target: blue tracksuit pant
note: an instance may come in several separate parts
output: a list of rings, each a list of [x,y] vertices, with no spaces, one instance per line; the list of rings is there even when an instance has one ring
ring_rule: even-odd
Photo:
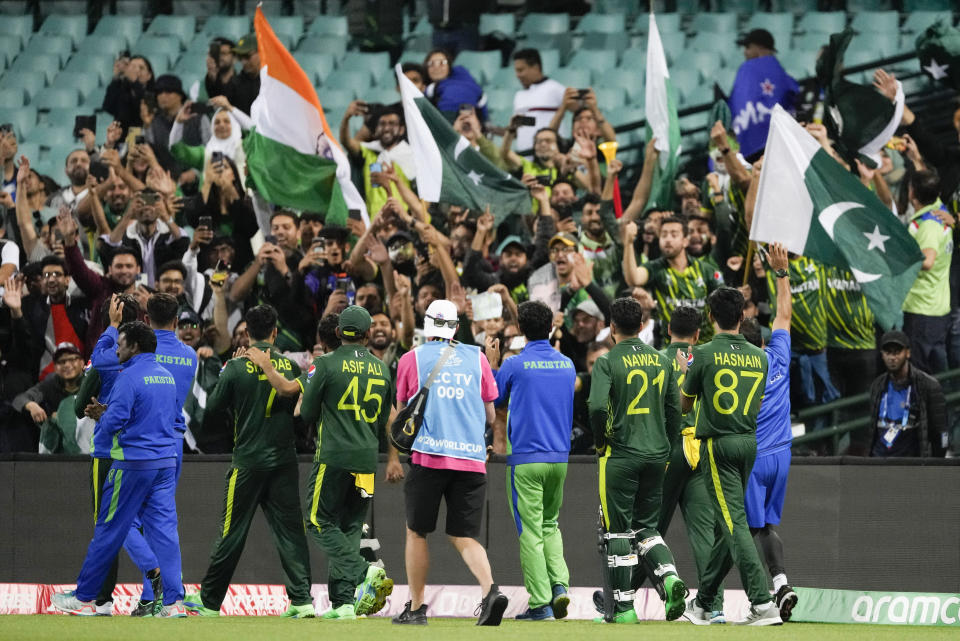
[[[151,582],[146,576],[148,572],[159,566],[157,557],[148,544],[142,532],[142,525],[138,517],[132,525],[123,545],[131,559],[144,576],[143,586],[140,599],[144,601],[153,601],[156,597],[152,588]],[[177,451],[177,459],[175,471],[175,481],[178,482],[182,466],[183,450],[182,438]]]
[[[129,533],[135,520],[140,518],[147,548],[157,554],[157,564],[147,569],[159,566],[162,576],[165,606],[184,597],[181,579],[181,563],[175,497],[177,468],[173,466],[156,469],[139,469],[146,466],[156,465],[157,461],[115,461],[104,486],[100,510],[92,539],[77,582],[76,597],[82,601],[94,601],[110,566]]]

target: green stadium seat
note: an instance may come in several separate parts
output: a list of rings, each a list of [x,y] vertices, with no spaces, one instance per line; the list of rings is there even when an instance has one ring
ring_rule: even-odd
[[[346,52],[348,42],[348,38],[343,37],[307,35],[301,40],[296,49],[297,52],[310,53],[323,53],[334,54],[338,59],[343,57]]]
[[[306,31],[306,35],[328,35],[345,37],[349,35],[347,19],[346,16],[324,15],[320,15],[314,19]]]
[[[496,32],[511,36],[516,32],[516,19],[514,14],[510,13],[503,13],[499,14],[480,14],[479,31],[480,35],[487,35]]]
[[[953,0],[904,0],[904,12],[931,11],[936,11],[949,12],[954,4]]]
[[[680,95],[686,95],[693,91],[697,86],[702,86],[700,73],[695,69],[676,69],[670,71],[670,77],[675,88]]]
[[[39,110],[48,110],[52,108],[71,108],[76,107],[79,103],[79,92],[73,88],[62,88],[48,87],[38,92],[31,100],[31,104]]]
[[[205,76],[206,72],[206,56],[191,56],[184,53],[171,70],[172,73],[181,77],[181,81],[186,76]],[[187,88],[185,82],[183,87]]]
[[[820,31],[809,31],[804,33],[794,36],[792,44],[792,49],[807,50],[818,49],[823,46],[826,46],[829,42],[830,32]]]
[[[574,42],[579,41],[579,47],[575,46],[575,51],[586,50],[606,51],[609,50],[619,51],[630,47],[631,35],[625,32],[607,34],[593,33],[580,35]]]
[[[741,13],[749,13],[760,10],[764,8],[762,0],[720,0],[719,6],[719,10],[726,12]]]
[[[217,14],[222,4],[220,0],[173,0],[173,15],[188,15],[200,18]]]
[[[886,34],[895,34],[899,32],[899,23],[897,11],[861,11],[853,15],[850,26],[858,32],[872,32]]]
[[[864,11],[893,10],[893,0],[847,0],[846,5],[846,10],[853,14]]]
[[[690,88],[679,96],[680,106],[685,107],[705,104],[706,103],[713,103],[714,94],[712,85],[707,85],[701,84],[694,87]]]
[[[750,15],[745,25],[745,30],[749,30],[759,28],[766,29],[772,33],[776,32],[783,33],[792,33],[794,26],[794,17],[792,13],[788,12],[758,12]]]
[[[455,65],[461,65],[468,69],[477,81],[482,84],[492,78],[501,67],[502,57],[500,51],[461,51],[457,56],[455,60]]]
[[[818,32],[830,34],[842,31],[846,25],[846,15],[843,11],[824,12],[812,11],[804,14],[800,17],[796,25],[797,32]]]
[[[844,60],[849,64],[851,54],[861,55],[861,61],[871,61],[896,54],[899,46],[899,35],[897,34],[858,33],[853,36],[846,51]]]
[[[513,100],[515,92],[509,89],[492,89],[486,92],[488,109],[501,113],[508,113],[512,112],[513,106]]]
[[[646,46],[642,47],[632,47],[622,50],[619,59],[619,65],[628,69],[641,70],[645,68],[646,52]],[[669,62],[669,53],[668,60]]]
[[[389,53],[385,52],[373,53],[348,52],[343,58],[338,65],[338,70],[351,71],[365,71],[369,73],[371,77],[375,77],[381,74],[391,72]]]
[[[628,102],[626,90],[622,87],[602,87],[593,89],[597,99],[597,104],[601,110],[606,110],[623,106]]]
[[[106,91],[106,87],[97,87],[82,96],[80,107],[88,113],[92,113],[100,109],[103,103]]]
[[[729,66],[716,70],[711,77],[705,81],[712,87],[714,84],[718,85],[725,94],[729,94],[735,79],[737,69]]]
[[[906,19],[901,28],[901,33],[919,34],[938,21],[942,21],[947,25],[952,24],[952,16],[951,11],[919,10],[908,14]]]
[[[327,88],[340,89],[346,91],[352,91],[355,96],[360,97],[366,91],[372,87],[371,79],[372,75],[359,70],[349,71],[338,70],[331,73],[325,80],[323,86]]]
[[[0,64],[0,69],[5,69],[10,66],[20,52],[21,48],[19,40],[15,37],[2,37],[0,40]]]
[[[591,78],[591,71],[588,69],[565,67],[557,70],[550,74],[550,77],[567,87],[582,88],[587,88],[592,85]]]
[[[77,54],[86,55],[118,54],[123,50],[128,49],[130,45],[125,37],[121,35],[100,34],[94,33],[85,38],[80,44],[77,50]]]
[[[64,68],[64,71],[83,73],[91,72],[97,74],[99,80],[99,84],[106,86],[112,78],[113,73],[114,55],[77,54],[74,55]]]
[[[687,50],[680,54],[673,64],[672,69],[688,68],[699,71],[705,81],[709,81],[710,77],[718,70],[723,67],[723,60],[715,54],[702,51],[692,50]]]
[[[84,39],[87,33],[87,27],[88,17],[85,15],[49,15],[44,21],[39,31],[40,34],[69,38],[73,45],[77,45],[80,41]]]
[[[37,122],[37,109],[31,106],[7,109],[0,108],[0,123],[11,123],[19,140],[26,139],[36,126]]]
[[[433,49],[433,36],[430,34],[419,34],[408,37],[404,44],[404,48],[405,52],[417,55],[421,63],[428,52]]]
[[[150,36],[159,36],[174,37],[184,46],[194,38],[194,33],[196,30],[196,17],[189,15],[157,15],[152,21],[147,29],[146,34]],[[207,38],[208,43],[211,38]]]
[[[277,16],[269,18],[270,24],[275,33],[287,47],[289,49],[295,46],[304,34],[304,20],[302,16]]]
[[[31,13],[24,15],[4,15],[0,22],[0,36],[4,36],[4,39],[11,37],[17,37],[21,47],[29,38],[33,30],[33,17]]]
[[[37,144],[30,142],[18,140],[17,160],[19,163],[19,157],[24,156],[32,162],[33,159],[40,157],[40,148]]]
[[[572,34],[568,33],[560,34],[534,34],[525,37],[517,43],[517,48],[531,48],[536,49],[541,52],[542,58],[545,51],[552,51],[557,55],[556,65],[560,66],[569,55],[573,46],[573,41]],[[544,69],[557,67],[547,67],[547,61],[544,57]]]
[[[43,75],[32,71],[8,71],[0,80],[0,88],[5,89],[9,88],[22,89],[26,95],[28,101],[41,90],[43,89],[46,83]]]
[[[506,89],[516,93],[522,87],[517,79],[512,65],[500,69],[495,73],[493,77],[488,80],[487,85],[495,88]]]
[[[136,15],[107,15],[100,18],[93,32],[94,35],[101,36],[108,36],[117,37],[125,39],[127,48],[132,44],[141,36],[143,29],[143,21],[142,16]],[[161,16],[156,16],[155,20]]]
[[[141,54],[152,60],[152,56],[159,54],[165,54],[174,60],[180,56],[181,50],[181,42],[177,37],[168,35],[156,35],[144,34],[135,44],[132,50],[133,54]]]
[[[662,36],[669,34],[682,33],[680,17],[680,13],[656,13],[656,19],[657,27]],[[643,11],[636,19],[634,23],[633,30],[635,33],[646,34],[649,28],[649,14]]]
[[[567,64],[567,68],[584,69],[592,71],[595,76],[601,73],[610,71],[615,68],[618,60],[618,52],[615,50],[587,50],[581,49],[573,54]]]
[[[615,127],[634,122],[643,119],[645,115],[642,109],[634,105],[625,105],[620,107],[608,110],[604,110],[603,112],[609,122]]]
[[[691,33],[704,32],[702,31],[724,34],[728,37],[737,32],[737,15],[734,13],[723,13],[699,12],[694,15],[689,27]]]
[[[95,114],[96,120],[97,132],[105,132],[111,123],[114,122],[114,117],[110,114],[104,111],[99,111]]]
[[[41,73],[48,83],[49,83],[60,69],[61,65],[61,58],[57,55],[46,55],[40,54],[34,55],[30,55],[24,52],[16,59],[8,72],[13,71],[20,71]]]
[[[359,97],[369,103],[376,103],[388,105],[399,102],[401,98],[399,93],[397,92],[394,84],[393,89],[382,87],[369,89],[364,91]]]
[[[545,75],[549,75],[561,67],[561,52],[555,49],[539,49],[539,53],[542,61],[542,70]]]
[[[235,16],[213,15],[206,20],[203,26],[202,32],[208,34],[211,38],[218,36],[225,37],[235,41],[252,31],[252,27],[251,18],[246,16]]]
[[[72,143],[73,137],[72,135],[73,119],[66,125],[59,125],[55,126],[51,124],[41,125],[36,125],[27,138],[31,142],[37,144],[42,148],[49,149],[55,147],[61,147]],[[65,158],[66,154],[61,157],[61,161]]]
[[[629,103],[636,105],[642,105],[644,100],[645,88],[645,81],[641,79],[637,81],[626,84],[625,87]]]
[[[319,99],[323,108],[339,112],[343,112],[356,97],[354,90],[335,87],[330,88],[321,88],[317,91]],[[339,119],[334,123],[327,123],[334,127],[339,126]]]
[[[0,109],[14,109],[22,107],[27,103],[27,94],[22,88],[16,87],[4,87],[0,93]]]
[[[80,95],[82,101],[88,93],[89,94],[100,86],[99,76],[96,72],[84,71],[86,72],[65,70],[59,73],[52,84],[52,87],[59,89],[71,89],[76,90]]]
[[[708,53],[723,59],[732,61],[739,57],[739,51],[732,33],[698,32],[687,44],[687,51],[691,50]],[[674,55],[667,54],[671,61],[677,58],[680,52],[670,52]],[[670,44],[664,41],[664,48],[671,51]]]
[[[518,30],[519,33],[527,35],[540,34],[546,34],[555,35],[568,33],[570,30],[570,24],[569,15],[560,13],[556,14],[548,13],[529,13],[523,20]]]
[[[621,13],[630,16],[635,15],[638,10],[638,3],[634,0],[594,0],[592,12],[601,14],[608,13]],[[644,6],[644,11],[648,8]]]
[[[623,33],[626,31],[626,15],[614,13],[609,14],[587,13],[580,21],[574,31],[576,33],[585,34],[600,33],[604,34]]]
[[[62,36],[47,35],[38,33],[33,35],[23,51],[23,55],[55,55],[59,58],[61,65],[69,58],[72,52],[72,46],[70,40]]]
[[[422,36],[420,35],[432,36],[433,28],[428,18],[424,15],[410,31],[409,35],[414,36]]]
[[[295,60],[299,63],[315,85],[322,84],[325,79],[335,69],[335,58],[333,54],[327,53],[310,53],[298,51],[294,55]]]
[[[46,110],[42,110],[38,112],[38,127],[59,127],[63,126],[67,123],[74,123],[76,115],[93,115],[93,109],[88,114],[82,107],[76,106],[74,107],[57,107]]]

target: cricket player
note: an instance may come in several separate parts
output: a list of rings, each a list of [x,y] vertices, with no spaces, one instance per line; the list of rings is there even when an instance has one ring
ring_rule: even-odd
[[[743,336],[754,345],[764,348],[769,362],[765,394],[757,420],[756,436],[757,456],[748,481],[745,496],[745,509],[751,533],[758,539],[773,581],[775,603],[784,622],[789,621],[799,597],[788,583],[784,565],[783,543],[774,527],[780,523],[791,459],[792,430],[791,425],[790,378],[792,298],[788,256],[785,248],[779,244],[772,244],[769,250],[769,265],[776,282],[776,315],[773,322],[770,342],[764,346],[759,326],[755,320],[745,321],[742,327]]]
[[[242,553],[251,522],[258,507],[262,509],[272,533],[286,577],[286,588],[291,604],[281,617],[308,618],[315,616],[310,590],[311,582],[308,548],[300,509],[299,480],[296,455],[293,411],[301,389],[300,368],[273,348],[277,333],[277,311],[269,305],[260,305],[247,312],[245,319],[252,344],[244,354],[225,363],[216,386],[207,399],[206,416],[213,416],[220,412],[233,412],[235,438],[231,468],[227,473],[220,537],[215,542],[208,569],[202,581],[199,594],[188,595],[186,607],[200,616],[217,616]]]
[[[708,296],[709,314],[716,330],[712,342],[694,348],[692,365],[678,353],[677,361],[685,375],[681,393],[684,414],[692,411],[696,398],[701,399],[696,419],[696,437],[701,440],[700,467],[706,481],[716,517],[715,534],[716,540],[696,598],[691,600],[683,616],[702,625],[710,623],[709,612],[727,573],[734,563],[738,566],[751,606],[745,625],[769,625],[782,624],[779,613],[771,600],[764,571],[751,536],[744,509],[744,493],[756,453],[756,421],[765,388],[768,360],[763,350],[750,344],[740,333],[745,298],[738,290],[724,286]]]
[[[644,324],[641,304],[631,298],[619,298],[611,304],[611,332],[616,344],[610,352],[599,357],[594,363],[589,401],[590,421],[599,458],[599,490],[602,519],[600,542],[604,557],[604,621],[614,623],[633,623],[638,620],[634,607],[633,572],[645,572],[665,603],[666,620],[675,620],[683,614],[687,588],[677,573],[672,555],[657,528],[661,507],[665,468],[670,452],[669,434],[680,432],[680,412],[679,393],[672,366],[665,356],[636,337]]]
[[[569,603],[569,572],[563,556],[563,543],[558,523],[570,446],[576,374],[572,360],[554,349],[548,340],[553,327],[553,311],[540,301],[526,301],[518,307],[518,326],[528,341],[519,355],[504,362],[495,374],[499,397],[496,405],[508,405],[508,417],[506,428],[507,456],[507,497],[520,540],[520,558],[525,586],[530,597],[527,610],[517,615],[518,620],[562,619],[566,616]],[[499,345],[487,349],[488,357],[499,363]]]
[[[314,360],[308,372],[300,415],[307,424],[317,426],[317,448],[308,485],[308,531],[328,557],[328,587],[331,609],[322,615],[322,619],[350,619],[380,611],[393,588],[393,581],[387,577],[382,565],[369,563],[360,553],[360,541],[364,522],[374,491],[374,479],[378,458],[378,436],[384,429],[392,407],[393,392],[389,371],[384,363],[372,355],[366,346],[367,334],[372,322],[370,314],[362,307],[351,305],[340,314],[337,331],[342,343],[337,349]]]
[[[114,559],[137,518],[142,522],[146,541],[157,556],[163,585],[163,606],[156,617],[186,617],[181,580],[181,564],[175,498],[177,454],[180,438],[176,430],[177,390],[174,377],[156,361],[157,337],[146,324],[136,321],[120,326],[117,353],[119,362],[124,365],[123,375],[117,378],[105,405],[97,403],[95,411],[101,430],[112,438],[112,460],[94,533],[74,591],[54,594],[51,603],[58,609],[69,614],[97,616],[95,598]]]

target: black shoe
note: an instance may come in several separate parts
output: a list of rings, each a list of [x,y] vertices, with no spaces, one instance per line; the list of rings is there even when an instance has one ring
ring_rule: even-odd
[[[601,616],[605,614],[604,599],[602,590],[594,590],[592,597],[593,604],[595,609]]]
[[[139,600],[135,608],[131,613],[130,616],[135,617],[153,617],[155,612],[157,601],[149,601]]]
[[[784,623],[789,621],[792,615],[792,611],[798,601],[798,596],[791,586],[787,585],[783,585],[777,592],[775,596],[775,603],[780,612],[780,617]]]
[[[159,604],[158,610],[162,607],[163,601],[163,588],[162,579],[158,570],[155,577],[147,576],[151,583],[151,587],[154,594],[154,602]]]
[[[397,624],[427,625],[428,622],[426,617],[427,605],[423,604],[416,610],[411,610],[411,601],[407,601],[405,605],[404,610],[399,614],[392,618],[392,623]]]
[[[503,614],[507,607],[508,603],[508,598],[498,588],[497,584],[492,584],[489,592],[483,599],[474,614],[479,613],[477,626],[499,626],[501,622]]]

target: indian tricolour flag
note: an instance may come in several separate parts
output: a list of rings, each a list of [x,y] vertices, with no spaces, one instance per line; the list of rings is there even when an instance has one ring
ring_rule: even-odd
[[[672,209],[674,189],[673,181],[677,170],[680,151],[680,130],[676,104],[676,94],[669,73],[661,39],[656,23],[654,14],[650,12],[646,67],[645,105],[647,124],[646,130],[648,141],[652,135],[656,140],[655,147],[659,152],[659,161],[654,171],[648,206],[660,209]]]
[[[816,140],[778,104],[773,110],[750,235],[751,240],[763,242],[780,242],[791,252],[849,270],[859,284],[879,324],[887,329],[900,324],[902,304],[919,271],[923,256],[916,242],[896,216],[867,188],[823,149]]]
[[[256,11],[254,23],[262,67],[260,71],[260,91],[250,110],[254,127],[244,142],[248,170],[256,188],[266,200],[279,206],[299,210],[325,213],[327,223],[345,224],[349,209],[359,210],[365,223],[369,222],[364,201],[351,181],[349,161],[330,130],[318,97],[307,75],[276,36],[259,6]]]

